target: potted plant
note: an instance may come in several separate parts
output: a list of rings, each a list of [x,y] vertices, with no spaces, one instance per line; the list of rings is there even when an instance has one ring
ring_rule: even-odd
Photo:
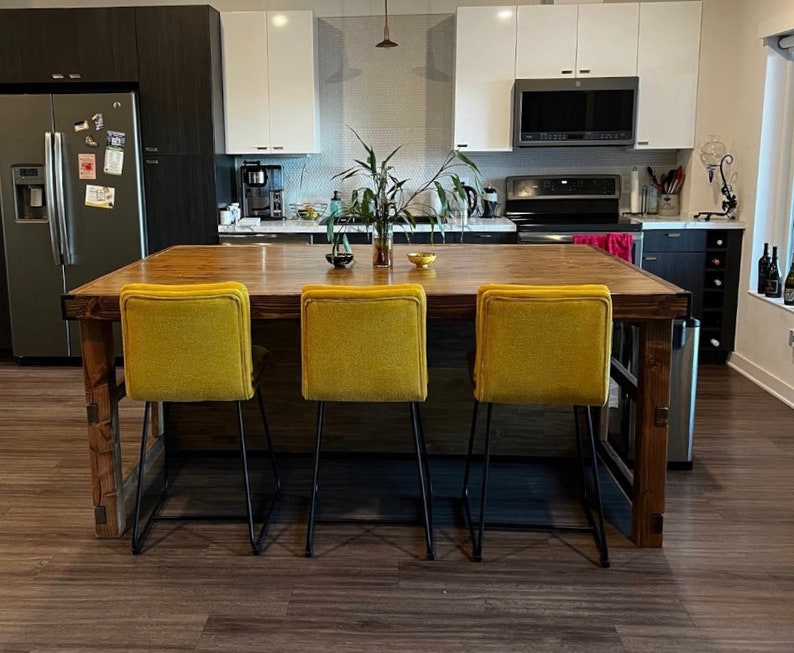
[[[379,161],[372,147],[365,143],[356,131],[350,128],[367,153],[364,160],[355,159],[355,165],[335,175],[333,179],[361,178],[364,184],[353,190],[349,202],[340,215],[332,215],[328,220],[328,236],[332,246],[332,255],[344,246],[349,252],[349,245],[344,231],[346,225],[352,222],[359,222],[372,229],[373,249],[373,267],[392,267],[393,228],[396,223],[413,230],[416,224],[415,206],[422,208],[430,218],[431,236],[436,228],[443,234],[443,223],[457,206],[466,206],[466,194],[459,176],[454,172],[454,168],[461,166],[467,168],[474,173],[477,185],[479,171],[474,163],[464,155],[455,150],[449,152],[432,177],[410,192],[405,189],[409,179],[399,179],[391,162],[402,146],[398,146],[387,156]],[[435,191],[439,201],[439,209],[420,203],[419,198],[428,191]],[[334,224],[343,225],[334,233]]]

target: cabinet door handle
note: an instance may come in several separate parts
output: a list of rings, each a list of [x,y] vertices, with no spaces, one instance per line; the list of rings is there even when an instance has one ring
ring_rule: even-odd
[[[69,73],[68,76],[71,79],[81,79],[81,74],[79,73]]]
[[[667,234],[668,238],[679,238],[681,234],[676,232],[672,232]]]
[[[52,79],[64,79],[64,75],[61,73],[54,73],[51,75]]]
[[[157,159],[146,159],[144,160],[147,165],[157,165],[159,164],[159,160]]]
[[[566,75],[574,74],[572,69],[567,69],[565,70],[561,70],[561,74]]]
[[[640,141],[639,139],[637,142],[637,145],[649,145],[649,141],[645,140]]]
[[[478,234],[477,237],[479,239],[491,239],[493,235],[489,234]]]
[[[270,148],[267,146],[254,146],[254,149],[261,150],[267,150]]]
[[[581,74],[587,74],[591,73],[591,69],[580,69],[579,72]]]
[[[146,147],[145,145],[144,150],[147,152],[153,153],[157,153],[158,151],[158,147]]]
[[[271,147],[274,150],[284,150],[284,146],[282,145],[275,145]]]
[[[469,144],[465,143],[458,143],[457,145],[456,143],[456,148],[460,149],[461,148],[467,148]]]
[[[654,256],[645,256],[644,255],[643,260],[648,261],[654,261],[658,260],[658,257]]]

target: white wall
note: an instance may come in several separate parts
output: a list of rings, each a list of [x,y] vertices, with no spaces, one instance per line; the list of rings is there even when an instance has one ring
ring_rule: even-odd
[[[748,224],[743,246],[735,351],[730,364],[794,407],[794,349],[788,346],[788,330],[794,328],[794,313],[749,294],[751,272],[760,254],[758,243],[754,247],[756,194],[764,86],[767,52],[759,36],[759,24],[771,21],[782,15],[791,15],[794,28],[794,3],[790,0],[704,0],[704,26],[696,142],[703,142],[711,132],[719,134],[736,159],[735,168],[739,174],[736,190],[742,217]],[[704,201],[708,199],[708,189],[692,183],[692,193]],[[786,271],[790,262],[781,262]],[[763,240],[766,234],[760,234],[756,240]]]

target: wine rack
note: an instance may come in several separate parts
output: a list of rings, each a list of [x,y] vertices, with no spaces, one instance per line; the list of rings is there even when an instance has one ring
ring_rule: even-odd
[[[737,298],[741,251],[742,229],[697,229],[669,230],[645,230],[642,268],[689,291],[692,295],[691,316],[701,321],[699,358],[704,362],[724,362],[734,346]]]

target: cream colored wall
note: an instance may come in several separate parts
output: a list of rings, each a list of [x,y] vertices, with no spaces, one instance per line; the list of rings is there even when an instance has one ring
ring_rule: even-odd
[[[780,16],[790,16],[794,28],[794,3],[790,0],[704,0],[700,83],[696,142],[703,142],[712,133],[719,134],[736,159],[734,168],[740,174],[735,189],[740,204],[741,218],[748,223],[743,246],[735,351],[731,358],[731,365],[794,407],[794,349],[788,346],[788,330],[794,328],[794,313],[749,294],[751,272],[760,253],[760,243],[770,235],[756,224],[755,207],[767,51],[759,36],[759,24],[773,22]],[[707,184],[697,182],[698,175],[703,179],[702,167],[695,161],[690,172],[692,200],[690,206],[710,200]],[[789,261],[781,264],[787,271]]]

